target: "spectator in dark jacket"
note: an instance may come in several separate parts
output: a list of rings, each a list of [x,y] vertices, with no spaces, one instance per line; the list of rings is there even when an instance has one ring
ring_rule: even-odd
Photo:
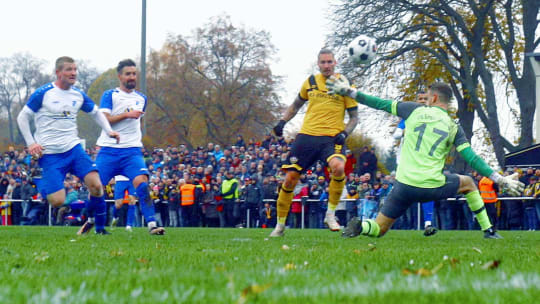
[[[262,189],[263,191],[263,199],[267,200],[275,200],[277,199],[278,191],[278,184],[273,176],[264,177]],[[270,202],[270,204],[275,205],[275,202]]]
[[[29,211],[32,204],[32,197],[37,194],[36,186],[29,182],[28,177],[27,179],[26,177],[22,179],[21,194],[21,200],[23,200],[23,205],[22,203],[23,210],[23,212],[22,217],[27,216],[28,211]]]
[[[259,211],[263,206],[262,201],[263,195],[263,191],[261,187],[256,180],[250,178],[246,178],[245,181],[246,185],[244,190],[243,195],[245,202],[245,207],[249,213],[249,227],[257,227],[257,223],[259,222]],[[246,220],[246,228],[247,226],[247,218]]]

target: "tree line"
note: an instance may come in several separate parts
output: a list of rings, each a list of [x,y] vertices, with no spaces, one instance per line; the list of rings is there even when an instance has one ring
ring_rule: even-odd
[[[523,58],[525,53],[534,51],[540,42],[537,37],[539,4],[536,0],[482,0],[478,1],[454,0],[432,1],[341,0],[333,3],[329,11],[332,33],[327,38],[327,44],[337,50],[341,60],[346,58],[346,44],[359,34],[369,34],[377,39],[380,56],[367,67],[360,68],[344,61],[340,68],[353,82],[362,84],[362,89],[379,93],[398,100],[413,100],[417,92],[434,80],[446,81],[452,86],[457,103],[456,114],[470,139],[473,134],[473,123],[478,117],[487,130],[486,145],[492,146],[499,164],[504,165],[504,153],[533,144],[533,123],[535,107],[534,75],[529,61]],[[229,144],[235,141],[237,135],[259,138],[268,133],[272,126],[279,118],[284,106],[279,99],[278,92],[281,88],[282,77],[273,73],[270,67],[275,58],[276,51],[268,32],[235,25],[226,14],[213,18],[187,36],[170,34],[160,50],[151,50],[147,59],[147,93],[149,104],[147,109],[145,145],[156,146],[181,142],[193,147],[210,142]],[[11,143],[22,144],[14,119],[32,92],[41,85],[53,79],[53,73],[44,71],[45,61],[28,54],[16,54],[8,58],[0,58],[0,120],[5,127],[0,135]],[[103,91],[118,86],[114,67],[100,74],[84,60],[79,60],[79,85],[98,103]],[[501,135],[500,116],[500,104],[507,101],[511,104],[511,111],[520,137],[514,141]],[[79,120],[80,135],[93,145],[100,131],[82,114]],[[505,88],[503,96],[498,95],[499,88]]]

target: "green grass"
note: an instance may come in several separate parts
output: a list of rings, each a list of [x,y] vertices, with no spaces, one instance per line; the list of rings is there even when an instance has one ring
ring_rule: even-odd
[[[467,303],[532,303],[540,300],[540,232],[501,232],[505,240],[484,240],[480,231],[441,231],[433,237],[426,238],[419,231],[392,231],[380,239],[365,238],[343,239],[336,233],[325,230],[288,230],[285,237],[280,239],[267,239],[270,229],[168,229],[165,236],[150,236],[145,229],[135,229],[132,234],[118,228],[109,236],[90,235],[79,237],[75,235],[76,228],[54,227],[0,227],[0,303],[383,303],[423,303],[444,302]],[[421,268],[437,273],[424,276],[403,274],[405,269],[415,272]],[[500,261],[499,267],[492,269],[483,269],[482,265],[495,260]]]

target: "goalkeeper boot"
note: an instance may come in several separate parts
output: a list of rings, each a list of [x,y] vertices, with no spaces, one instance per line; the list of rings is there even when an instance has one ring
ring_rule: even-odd
[[[285,226],[284,224],[280,224],[278,223],[275,228],[271,233],[269,236],[272,237],[282,237],[284,236]]]
[[[434,227],[430,225],[428,225],[427,227],[426,225],[424,232],[424,236],[431,236],[437,233],[438,230]]]
[[[165,233],[165,229],[162,227],[153,227],[149,229],[150,236],[151,235],[164,235]]]
[[[496,232],[492,227],[491,227],[484,231],[484,238],[491,239],[503,239],[503,237]]]
[[[77,235],[81,235],[86,234],[94,227],[94,223],[89,221],[87,221],[81,226],[82,227],[78,230]]]
[[[342,233],[342,237],[350,238],[355,237],[361,234],[362,230],[362,221],[359,217],[355,217],[350,220],[345,228]]]
[[[324,219],[324,224],[326,224],[331,231],[339,231],[341,230],[341,226],[339,224],[335,215],[327,214],[326,215]]]

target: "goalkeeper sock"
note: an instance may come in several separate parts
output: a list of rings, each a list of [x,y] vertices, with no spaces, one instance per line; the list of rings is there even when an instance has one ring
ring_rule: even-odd
[[[484,203],[480,195],[478,190],[467,193],[465,196],[469,207],[473,213],[475,213],[476,217],[481,228],[484,231],[492,227],[488,216],[485,207]]]
[[[345,183],[345,175],[339,177],[333,176],[332,175],[328,188],[328,207],[327,214],[335,214],[335,212],[336,208],[339,203],[341,196]]]
[[[368,219],[364,221],[363,221],[361,225],[362,225],[362,229],[361,233],[362,235],[366,235],[372,237],[378,237],[380,233],[380,226],[374,221],[376,220]]]
[[[294,194],[293,191],[295,189],[289,189],[282,185],[277,201],[277,222],[284,225],[291,205]]]

